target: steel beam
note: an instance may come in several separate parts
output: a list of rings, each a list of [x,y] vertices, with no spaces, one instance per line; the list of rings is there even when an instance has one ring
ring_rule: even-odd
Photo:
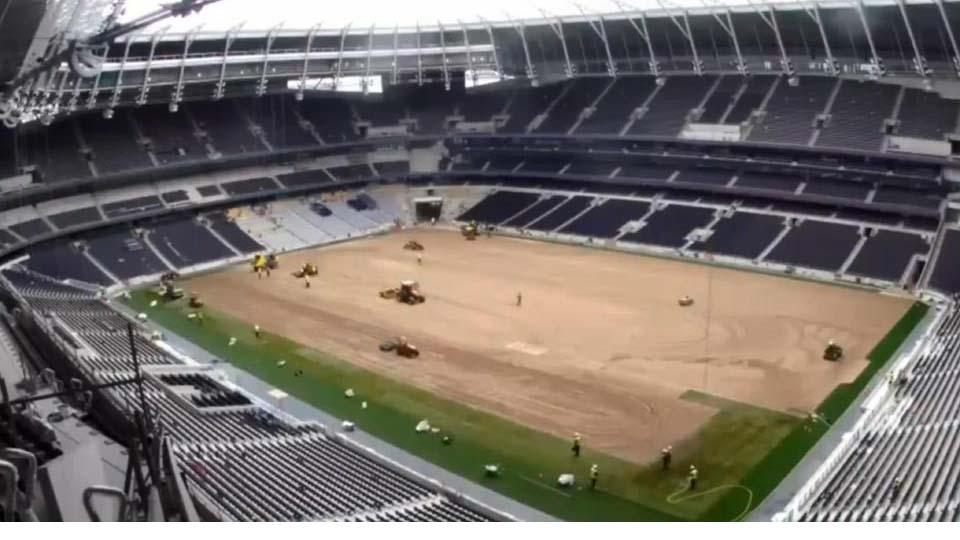
[[[444,28],[442,23],[438,22],[441,50],[442,71],[443,75],[445,89],[449,91],[451,86],[447,62],[446,50],[444,33]]]
[[[279,23],[269,30],[266,37],[267,42],[261,70],[261,75],[256,90],[256,94],[259,98],[266,93],[267,77],[271,50],[277,34],[283,26],[283,23]]]
[[[612,77],[617,77],[617,69],[615,61],[614,61],[606,31],[603,17],[598,17],[596,22],[589,16],[586,13],[580,4],[575,4],[589,25],[601,40],[603,42],[607,59],[607,73]]]
[[[421,31],[419,21],[416,26],[417,55],[417,82],[418,86],[422,86],[423,82],[422,61],[422,48]]]
[[[960,50],[949,20],[945,11],[943,0],[934,0],[938,8],[942,22],[949,38],[953,52],[953,62],[956,74],[960,78]]]
[[[300,80],[300,85],[297,93],[298,99],[302,99],[304,94],[307,76],[309,71],[309,61],[312,44],[316,34],[322,23],[316,23],[308,31],[303,64]]]
[[[99,93],[100,89],[100,83],[103,72],[102,70],[98,72],[95,78],[93,86],[89,95],[86,101],[86,105],[88,109],[92,109],[96,107],[96,99]],[[109,49],[104,47],[104,54],[103,59],[105,60]]]
[[[865,16],[865,7],[862,0],[855,0],[854,5],[866,36],[872,57],[871,62],[875,71],[874,76],[881,77],[886,74],[886,70],[881,58],[877,54],[872,34]]]
[[[544,10],[540,10],[544,17],[544,20],[554,32],[560,42],[562,51],[564,58],[564,73],[567,78],[573,78],[575,70],[570,60],[568,49],[565,38],[562,19],[558,17],[547,14]]]
[[[119,70],[117,73],[113,93],[110,100],[110,109],[116,107],[119,102],[120,92],[120,87],[122,83],[124,68],[128,59],[130,48],[132,43],[128,41],[125,46],[124,53]]]
[[[743,59],[739,42],[732,20],[732,10],[726,9],[726,21],[722,20],[717,12],[713,12],[713,16],[718,25],[722,28],[732,41],[737,59],[737,72],[744,76],[748,74],[748,69]]]
[[[372,62],[373,41],[375,25],[372,24],[368,32],[368,49],[365,64],[365,74],[361,84],[364,95],[368,93],[368,82],[370,77]]]
[[[681,10],[682,21],[673,13],[669,9],[661,0],[656,0],[659,5],[664,9],[665,13],[678,30],[688,41],[693,57],[693,71],[698,75],[703,75],[703,65],[696,47],[690,28],[689,21],[688,10],[684,9]]]
[[[348,23],[346,26],[341,28],[340,35],[340,43],[336,63],[336,71],[332,83],[332,89],[335,91],[342,73],[342,64],[343,52],[345,45],[345,41],[352,23]]]
[[[904,0],[897,0],[897,2],[902,19],[907,30],[908,35],[914,54],[913,62],[915,70],[921,77],[926,78],[932,73],[928,66],[926,60],[922,55],[918,46],[905,6]]]
[[[478,82],[478,78],[473,66],[472,57],[467,29],[463,22],[458,20],[458,24],[460,24],[463,34],[464,44],[466,51],[467,63],[468,71],[470,72],[474,85]]]
[[[515,22],[508,16],[508,19],[511,23],[521,39],[526,66],[525,67],[525,72],[528,79],[535,87],[538,83],[535,70],[532,61],[527,40],[525,34],[525,27],[523,21]]]
[[[397,85],[398,79],[398,72],[399,68],[398,63],[398,27],[399,26],[395,25],[393,36],[393,52],[392,75],[392,83]]]
[[[642,25],[638,25],[633,17],[629,15],[623,4],[618,0],[613,0],[620,11],[632,27],[645,43],[649,57],[649,69],[652,75],[659,77],[661,72],[659,63],[656,58],[656,54],[653,48],[648,29],[645,15],[641,10],[639,14]]]
[[[224,38],[225,42],[219,78],[214,91],[213,99],[216,100],[222,99],[225,93],[225,87],[226,83],[225,79],[227,66],[227,59],[230,48],[235,39],[237,34],[243,26],[243,22],[225,31]]]
[[[154,33],[151,40],[151,46],[146,65],[146,67],[143,73],[143,78],[139,94],[136,100],[137,105],[142,105],[146,103],[149,86],[150,75],[157,44],[169,28],[167,27],[157,33]]]
[[[814,21],[817,25],[824,48],[827,61],[827,71],[831,74],[836,76],[840,74],[839,65],[834,57],[827,37],[827,33],[822,21],[819,6],[819,1],[814,1],[809,7],[805,7],[804,10]]]
[[[492,52],[494,62],[496,71],[499,78],[502,81],[504,77],[496,50],[496,45],[492,26],[483,19],[481,18],[485,25],[490,41]]]
[[[184,46],[179,69],[177,82],[175,86],[174,91],[171,97],[171,107],[174,107],[183,100],[182,99],[184,84],[184,79],[186,63],[190,48],[195,38],[196,34],[203,25],[194,28],[188,33],[184,40]]]
[[[777,20],[773,6],[767,6],[769,15],[765,14],[760,8],[748,0],[748,2],[754,9],[757,14],[774,33],[780,53],[781,71],[789,77],[795,77],[795,68],[792,61],[787,54]]]

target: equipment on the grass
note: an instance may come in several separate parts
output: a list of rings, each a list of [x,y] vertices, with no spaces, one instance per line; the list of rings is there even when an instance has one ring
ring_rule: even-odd
[[[690,296],[686,295],[684,295],[678,299],[678,302],[679,306],[683,307],[687,307],[693,305],[694,301]]]
[[[274,270],[279,267],[279,257],[275,254],[272,253],[267,256],[266,264],[268,269]]]
[[[279,260],[276,254],[270,254],[266,255],[257,253],[253,258],[252,265],[254,272],[259,272],[267,269],[274,270],[279,267]]]
[[[190,296],[189,303],[189,307],[194,308],[201,308],[205,305],[201,299],[199,294],[193,291]]]
[[[382,352],[394,352],[399,356],[406,358],[415,358],[419,356],[419,349],[408,341],[406,337],[402,336],[383,341],[379,347]]]
[[[407,250],[420,251],[424,250],[424,246],[420,243],[415,240],[410,240],[404,244],[403,249]]]
[[[478,230],[478,226],[476,221],[472,221],[468,223],[461,226],[461,232],[463,236],[466,240],[475,240],[477,236]]]
[[[318,275],[318,268],[315,264],[311,263],[304,263],[301,268],[293,273],[293,276],[297,278],[309,277],[313,277]]]
[[[419,304],[425,302],[425,296],[419,290],[417,282],[408,280],[401,282],[400,288],[390,288],[379,291],[380,297],[386,299],[394,299],[399,302],[411,305]]]
[[[172,271],[161,276],[160,289],[160,294],[164,300],[170,301],[179,299],[183,297],[184,293],[182,289],[175,286],[175,279],[180,276]]]
[[[825,360],[832,361],[838,361],[842,359],[844,354],[843,348],[832,340],[830,340],[824,352],[823,357]]]

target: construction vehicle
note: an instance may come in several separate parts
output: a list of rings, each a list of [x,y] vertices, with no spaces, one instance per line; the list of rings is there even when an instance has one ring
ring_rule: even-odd
[[[314,277],[318,275],[318,268],[315,264],[311,263],[304,263],[299,270],[293,272],[293,276],[297,278],[310,277]]]
[[[417,358],[419,355],[419,349],[408,341],[404,336],[401,336],[384,341],[380,345],[380,350],[384,352],[394,352],[399,356],[406,358]]]
[[[183,297],[184,295],[183,289],[176,287],[174,281],[170,280],[162,280],[160,287],[160,296],[166,301],[170,301],[177,300]]]
[[[417,282],[408,280],[401,282],[400,287],[381,290],[379,294],[381,298],[388,299],[394,299],[399,302],[411,305],[419,304],[425,302],[425,296],[419,290]]]
[[[824,360],[833,361],[838,361],[842,359],[844,354],[843,348],[834,342],[836,341],[830,340],[824,352],[823,356]]]
[[[461,232],[463,236],[466,240],[475,240],[477,236],[478,232],[478,226],[476,221],[471,221],[461,226]]]
[[[188,304],[190,308],[194,308],[196,309],[201,308],[205,305],[201,299],[199,294],[193,291],[190,296]]]
[[[276,254],[270,253],[272,254],[267,255],[266,262],[266,267],[272,270],[276,270],[279,266],[279,259]]]
[[[407,250],[420,251],[424,251],[424,246],[420,243],[415,240],[410,240],[404,244],[403,249]]]
[[[279,260],[276,254],[270,254],[266,255],[262,254],[257,254],[253,256],[252,264],[254,272],[262,271],[267,269],[274,270],[279,267]]]

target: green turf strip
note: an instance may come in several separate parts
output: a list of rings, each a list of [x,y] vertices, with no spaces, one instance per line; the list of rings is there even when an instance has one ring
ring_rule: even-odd
[[[755,507],[805,454],[822,433],[802,429],[804,421],[789,415],[734,402],[699,400],[717,411],[693,437],[675,444],[673,466],[669,472],[661,471],[655,455],[646,467],[592,451],[587,440],[582,458],[571,458],[569,442],[373,373],[268,332],[258,341],[247,324],[206,307],[203,325],[187,319],[185,301],[148,306],[157,296],[149,290],[133,292],[128,304],[160,325],[238,367],[320,409],[352,421],[367,432],[464,477],[564,520],[727,520],[744,515],[747,506]],[[927,306],[916,304],[871,354],[871,366],[853,383],[837,389],[828,402],[840,391],[849,404],[875,372],[874,363],[884,363],[923,316]],[[696,497],[670,496],[683,490],[688,465],[694,462],[701,473]],[[415,434],[414,427],[422,418],[454,437],[452,446],[442,446],[439,435]],[[554,486],[558,474],[574,472],[581,486],[563,491]],[[592,491],[582,485],[593,462],[600,466],[599,490]],[[497,480],[483,477],[483,464],[498,463],[504,472]],[[343,396],[348,387],[358,394],[351,400]],[[227,346],[230,336],[239,339],[234,346]],[[368,401],[368,409],[361,409],[360,401]],[[303,370],[303,376],[293,376],[296,370]],[[749,489],[732,488],[741,483]]]

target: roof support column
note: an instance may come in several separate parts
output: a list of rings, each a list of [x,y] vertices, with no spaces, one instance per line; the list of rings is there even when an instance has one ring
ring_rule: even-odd
[[[103,72],[101,69],[96,76],[93,86],[85,104],[88,109],[92,109],[96,107],[96,100],[100,90],[100,83]],[[109,48],[105,47],[102,59],[105,62]]]
[[[421,87],[423,83],[422,60],[421,30],[420,28],[419,21],[416,26],[416,30],[417,34],[416,36],[417,46],[417,84]]]
[[[342,73],[342,60],[345,44],[345,40],[352,23],[348,23],[348,25],[341,28],[340,37],[340,43],[337,57],[335,74],[332,83],[332,88],[335,92]]]
[[[768,6],[768,14],[766,14],[760,9],[754,6],[755,11],[774,33],[780,53],[780,62],[782,72],[789,77],[792,78],[797,74],[792,60],[788,57],[779,28],[773,6]]]
[[[601,40],[603,42],[607,59],[607,74],[612,77],[617,77],[617,68],[611,50],[608,37],[606,31],[603,17],[598,17],[596,22],[590,18],[578,3],[577,6],[586,21]]]
[[[467,65],[473,84],[476,85],[478,78],[473,66],[472,52],[471,51],[467,28],[461,21],[458,21],[461,27],[464,41],[464,46],[466,51]]]
[[[574,76],[575,70],[570,60],[568,49],[565,39],[562,20],[558,17],[550,16],[545,12],[541,10],[545,20],[557,37],[560,42],[562,51],[564,58],[564,74],[567,78],[571,78]]]
[[[703,75],[703,64],[699,57],[695,42],[690,29],[689,19],[687,10],[682,10],[682,23],[675,14],[671,13],[661,0],[656,1],[665,11],[667,15],[678,30],[687,40],[693,57],[693,71],[698,75]]]
[[[907,30],[908,35],[914,54],[913,62],[915,71],[923,78],[927,78],[932,72],[929,68],[926,60],[921,54],[911,26],[904,2],[904,0],[896,0],[904,23]]]
[[[262,65],[261,70],[261,75],[256,90],[256,95],[259,97],[263,96],[266,91],[267,81],[267,76],[271,50],[277,34],[282,26],[282,22],[269,30],[266,37],[267,43]]]
[[[241,23],[226,31],[225,36],[225,43],[223,55],[221,62],[221,67],[218,81],[215,87],[213,98],[215,101],[223,98],[225,91],[225,87],[226,83],[225,79],[229,50],[236,37],[236,35],[242,27],[244,23]]]
[[[871,61],[874,71],[873,75],[877,77],[883,77],[886,73],[886,69],[876,50],[872,34],[865,16],[865,7],[862,0],[856,0],[855,7],[867,39],[870,49],[872,57]]]
[[[447,60],[445,43],[444,30],[442,23],[438,20],[438,26],[440,34],[442,69],[445,89],[449,91],[451,86],[448,68],[448,60]]]
[[[804,8],[805,12],[816,22],[825,51],[827,62],[827,72],[835,76],[840,74],[839,64],[834,57],[828,40],[826,31],[821,18],[818,1],[812,3],[811,7]]]
[[[186,63],[190,47],[200,27],[196,27],[187,34],[184,41],[184,46],[180,64],[177,82],[173,92],[169,106],[170,112],[176,112],[178,109],[178,105],[182,100],[184,84],[184,79]]]
[[[150,75],[157,44],[167,30],[166,28],[152,36],[150,50],[143,75],[143,78],[139,94],[136,100],[136,104],[141,106],[146,103],[149,87]]]
[[[490,41],[491,46],[492,50],[492,54],[498,78],[502,81],[504,77],[496,50],[496,44],[493,31],[492,25],[487,22],[486,20],[481,17],[481,21],[485,24]]]
[[[105,115],[112,116],[112,108],[115,108],[119,102],[120,89],[122,82],[123,74],[129,55],[130,48],[132,44],[132,40],[128,39],[126,43],[123,58],[122,57],[120,68],[117,73],[113,93],[111,97],[109,106],[111,110],[110,112],[105,111]]]
[[[628,22],[645,43],[649,57],[648,67],[652,75],[659,77],[661,72],[660,65],[656,58],[655,52],[652,46],[652,42],[650,38],[645,15],[640,11],[641,25],[638,25],[633,17],[629,16],[622,3],[617,0],[614,1],[623,15],[625,15]]]
[[[322,23],[317,23],[310,28],[307,35],[303,65],[301,73],[299,89],[295,95],[295,99],[299,101],[303,99],[307,77],[309,69],[309,63],[312,44],[317,31]]]
[[[361,82],[362,91],[365,96],[368,92],[369,79],[371,72],[371,65],[373,44],[373,40],[375,25],[372,24],[368,32],[368,49],[365,64],[365,74]]]
[[[726,21],[722,20],[717,12],[713,12],[713,16],[718,24],[730,38],[733,43],[737,61],[737,70],[740,75],[746,76],[749,71],[742,57],[739,40],[732,22],[732,13],[728,8],[725,15]]]
[[[398,72],[399,68],[398,63],[398,27],[399,26],[395,25],[393,36],[393,52],[392,75],[392,83],[397,85],[398,79]]]
[[[514,28],[518,33],[521,39],[525,60],[525,69],[526,75],[532,86],[536,86],[539,84],[531,58],[528,43],[525,34],[525,25],[521,22],[519,23],[513,23]]]
[[[953,62],[956,74],[960,78],[960,48],[959,48],[944,7],[943,0],[934,0],[937,6],[943,23],[950,41],[954,56],[953,57]]]

